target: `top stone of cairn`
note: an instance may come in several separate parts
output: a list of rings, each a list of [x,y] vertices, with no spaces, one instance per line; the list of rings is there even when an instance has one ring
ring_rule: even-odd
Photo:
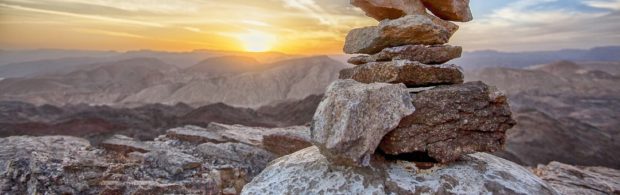
[[[365,11],[367,15],[380,21],[386,19],[396,19],[408,15],[417,15],[426,14],[426,10],[427,8],[436,16],[444,20],[463,22],[471,21],[473,18],[469,5],[469,0],[351,0],[351,4],[360,8]]]

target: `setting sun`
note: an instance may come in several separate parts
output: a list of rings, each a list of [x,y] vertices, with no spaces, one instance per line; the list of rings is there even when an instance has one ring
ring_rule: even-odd
[[[268,33],[257,31],[250,31],[247,33],[238,35],[237,39],[243,44],[245,50],[251,52],[263,52],[268,51],[272,49],[276,41],[276,36]]]

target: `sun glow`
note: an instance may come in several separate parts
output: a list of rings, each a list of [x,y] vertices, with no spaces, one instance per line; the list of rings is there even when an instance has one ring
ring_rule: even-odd
[[[237,38],[243,45],[245,50],[251,52],[261,52],[270,51],[273,47],[276,42],[276,36],[275,36],[271,34],[259,31],[250,31],[247,33],[238,35]]]

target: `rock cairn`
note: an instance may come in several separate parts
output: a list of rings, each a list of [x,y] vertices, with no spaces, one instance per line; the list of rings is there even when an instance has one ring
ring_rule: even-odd
[[[380,21],[379,25],[354,29],[347,35],[344,50],[347,54],[365,54],[348,60],[356,67],[340,71],[340,78],[329,86],[323,100],[318,107],[310,127],[311,136],[314,146],[275,160],[260,174],[244,187],[242,194],[461,194],[521,194],[555,194],[556,192],[530,172],[516,164],[491,155],[477,152],[491,152],[501,149],[505,141],[505,132],[515,124],[506,97],[495,89],[481,82],[464,83],[463,71],[459,66],[445,63],[461,56],[462,47],[445,45],[459,27],[450,21],[466,22],[472,20],[468,0],[351,0],[352,4],[362,9],[367,15]],[[428,8],[434,15],[427,13]]]
[[[347,35],[344,50],[347,54],[364,54],[348,60],[354,67],[340,71],[340,80],[329,87],[326,97],[317,110],[312,126],[312,134],[314,142],[323,154],[334,163],[355,166],[368,166],[372,155],[376,153],[377,147],[383,154],[418,158],[425,158],[438,163],[448,163],[456,160],[463,155],[478,152],[493,152],[501,149],[505,141],[505,132],[514,125],[506,98],[503,94],[481,82],[464,83],[464,73],[458,65],[444,63],[461,56],[462,47],[446,45],[459,26],[450,21],[466,22],[473,19],[467,0],[352,0],[351,3],[365,11],[367,15],[380,21],[379,25],[354,29]],[[427,9],[435,15],[427,13]]]

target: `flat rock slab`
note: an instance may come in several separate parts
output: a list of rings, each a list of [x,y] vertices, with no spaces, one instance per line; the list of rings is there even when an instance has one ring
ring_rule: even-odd
[[[268,163],[276,158],[274,154],[263,149],[242,143],[223,143],[219,144],[211,143],[205,143],[197,146],[197,152],[205,159],[211,162],[215,165],[222,165],[245,168],[251,176],[257,175],[260,171],[266,167]]]
[[[461,155],[478,152],[492,152],[502,149],[505,139],[505,132],[515,125],[506,97],[501,93],[481,82],[471,82],[459,85],[442,86],[412,95],[413,103],[417,111],[402,120],[398,128],[384,137],[380,145],[381,151],[393,155],[417,152],[426,152],[429,156],[442,163],[452,162],[458,159]]]
[[[547,182],[557,190],[563,194],[590,194],[594,195],[615,194],[620,194],[620,170],[613,169],[602,167],[594,167],[574,166],[556,162],[552,162],[547,165],[540,165],[534,169],[534,173]]]
[[[372,55],[365,55],[353,57],[348,60],[349,63],[356,65],[360,65],[372,62],[379,62],[397,60],[405,60],[419,62],[425,64],[442,64],[456,58],[461,57],[462,51],[462,47],[458,46],[442,45],[431,46],[419,45],[408,45],[404,46],[394,47],[384,49],[379,53]]]
[[[312,146],[312,140],[311,140],[309,128],[300,131],[276,132],[263,136],[263,145],[265,149],[279,156],[287,155],[308,147]]]
[[[440,65],[428,65],[416,62],[405,60],[394,60],[396,61],[378,62],[372,62],[347,69],[342,70],[340,73],[340,79],[352,79],[364,83],[402,83],[409,87],[422,87],[439,85],[460,84],[464,82],[464,76],[461,68],[455,65],[448,64]]]
[[[542,194],[557,194],[557,192],[540,179],[526,169],[509,161],[487,154],[481,153],[471,154],[464,157],[462,161],[436,168],[434,171],[422,171],[417,169],[414,163],[403,161],[374,161],[371,168],[348,167],[335,165],[322,155],[317,147],[311,147],[275,160],[266,169],[243,188],[242,194],[250,195],[267,194]]]
[[[423,4],[435,15],[442,19],[446,20],[463,22],[467,22],[473,20],[473,17],[469,5],[470,0],[422,0]]]
[[[382,20],[378,26],[374,26],[355,29],[349,32],[345,41],[344,52],[350,54],[375,54],[386,48],[407,45],[441,45],[447,43],[452,35],[454,29],[448,28],[442,23],[434,21],[431,17],[424,15],[409,15],[393,20]]]
[[[149,152],[153,150],[153,148],[147,144],[140,141],[137,141],[132,138],[126,136],[120,135],[115,135],[103,141],[100,145],[103,148],[109,151],[113,151],[121,153],[126,153],[137,152],[144,153]]]
[[[228,139],[222,136],[219,132],[215,130],[211,130],[195,126],[184,126],[186,127],[175,128],[168,130],[166,135],[167,137],[184,141],[198,143],[212,142],[215,143],[221,143],[229,141]]]
[[[351,0],[351,4],[362,9],[366,14],[366,15],[375,19],[379,21],[386,19],[396,19],[405,16],[405,15],[424,14],[426,13],[426,9],[423,3],[419,0]]]
[[[319,105],[312,121],[311,130],[312,140],[331,161],[337,164],[356,166],[367,166],[370,157],[375,151],[382,137],[396,127],[403,117],[411,114],[415,109],[411,103],[411,98],[402,84],[393,84],[381,83],[365,84],[350,80],[338,80],[330,85],[323,100]]]

